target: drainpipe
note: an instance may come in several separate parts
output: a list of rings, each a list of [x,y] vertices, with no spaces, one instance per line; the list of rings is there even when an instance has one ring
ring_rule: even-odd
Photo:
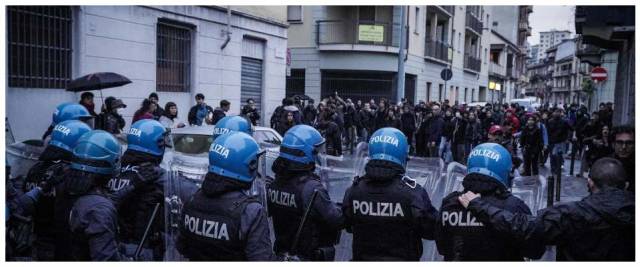
[[[231,37],[231,10],[230,6],[227,6],[227,27],[225,32],[227,36],[227,37],[224,42],[220,48],[223,51],[230,41]]]

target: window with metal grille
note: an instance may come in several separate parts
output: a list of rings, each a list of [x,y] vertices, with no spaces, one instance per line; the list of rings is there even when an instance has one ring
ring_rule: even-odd
[[[192,34],[193,26],[183,23],[160,19],[157,28],[157,43],[156,66],[156,83],[157,91],[180,92],[189,92],[191,83],[191,56]]]
[[[65,88],[71,79],[71,68],[72,38],[71,28],[72,22],[72,9],[68,6],[7,6],[8,21],[8,60],[9,86],[25,88]]]
[[[302,22],[303,19],[302,14],[302,6],[287,6],[287,21],[292,22]]]
[[[291,75],[286,78],[286,96],[289,97],[295,95],[301,95],[305,93],[305,69],[291,69]]]

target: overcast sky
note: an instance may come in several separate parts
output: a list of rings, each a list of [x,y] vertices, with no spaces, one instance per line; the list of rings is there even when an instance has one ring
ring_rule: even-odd
[[[530,26],[532,27],[532,36],[528,37],[528,42],[532,45],[539,44],[539,32],[544,31],[548,31],[552,29],[563,30],[568,30],[575,34],[574,15],[574,6],[539,6],[533,5],[533,13],[530,14],[529,19]]]

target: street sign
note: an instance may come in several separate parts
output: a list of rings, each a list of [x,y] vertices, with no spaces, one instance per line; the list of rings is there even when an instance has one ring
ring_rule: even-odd
[[[450,69],[446,68],[442,70],[440,75],[443,80],[447,81],[451,79],[452,77],[452,71]]]
[[[591,76],[592,80],[599,82],[604,81],[607,79],[607,70],[601,67],[596,67],[592,69]]]

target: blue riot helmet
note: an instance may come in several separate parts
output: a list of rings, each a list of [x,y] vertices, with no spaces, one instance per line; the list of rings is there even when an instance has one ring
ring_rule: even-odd
[[[213,141],[209,151],[209,172],[225,177],[243,182],[252,182],[257,175],[258,163],[258,159],[263,152],[255,140],[248,134],[241,132],[230,132],[220,136]]]
[[[130,128],[127,135],[127,149],[129,149],[157,156],[162,156],[164,153],[164,148],[169,145],[168,138],[168,132],[164,126],[156,120],[147,119],[136,121]]]
[[[69,120],[77,120],[86,121],[92,118],[92,117],[88,110],[83,106],[79,104],[75,103],[64,103],[57,106],[52,116],[52,124],[55,125],[61,122]]]
[[[214,128],[213,133],[213,137],[214,139],[221,135],[225,134],[232,131],[236,131],[243,132],[251,136],[253,135],[253,131],[252,124],[245,118],[241,116],[225,116],[217,122]]]
[[[74,158],[71,165],[73,169],[99,174],[104,174],[109,175],[115,173],[119,162],[120,152],[120,145],[114,136],[107,132],[102,130],[93,130],[82,135],[73,150]]]
[[[384,160],[398,164],[404,168],[406,166],[408,154],[408,144],[406,136],[399,130],[395,128],[388,127],[382,128],[374,132],[369,141],[369,146],[368,144],[370,159]]]
[[[79,138],[84,134],[91,131],[91,128],[85,123],[78,120],[66,120],[55,125],[51,134],[51,138],[48,144],[62,149],[72,153],[75,145]]]
[[[285,134],[280,149],[280,157],[302,164],[316,163],[318,154],[321,153],[325,143],[325,138],[313,127],[306,125],[296,125],[288,130]]]
[[[502,145],[494,143],[484,143],[477,146],[470,152],[467,163],[467,174],[476,173],[491,177],[507,187],[509,183],[509,176],[512,166],[512,161],[511,156],[507,149],[502,146]]]

